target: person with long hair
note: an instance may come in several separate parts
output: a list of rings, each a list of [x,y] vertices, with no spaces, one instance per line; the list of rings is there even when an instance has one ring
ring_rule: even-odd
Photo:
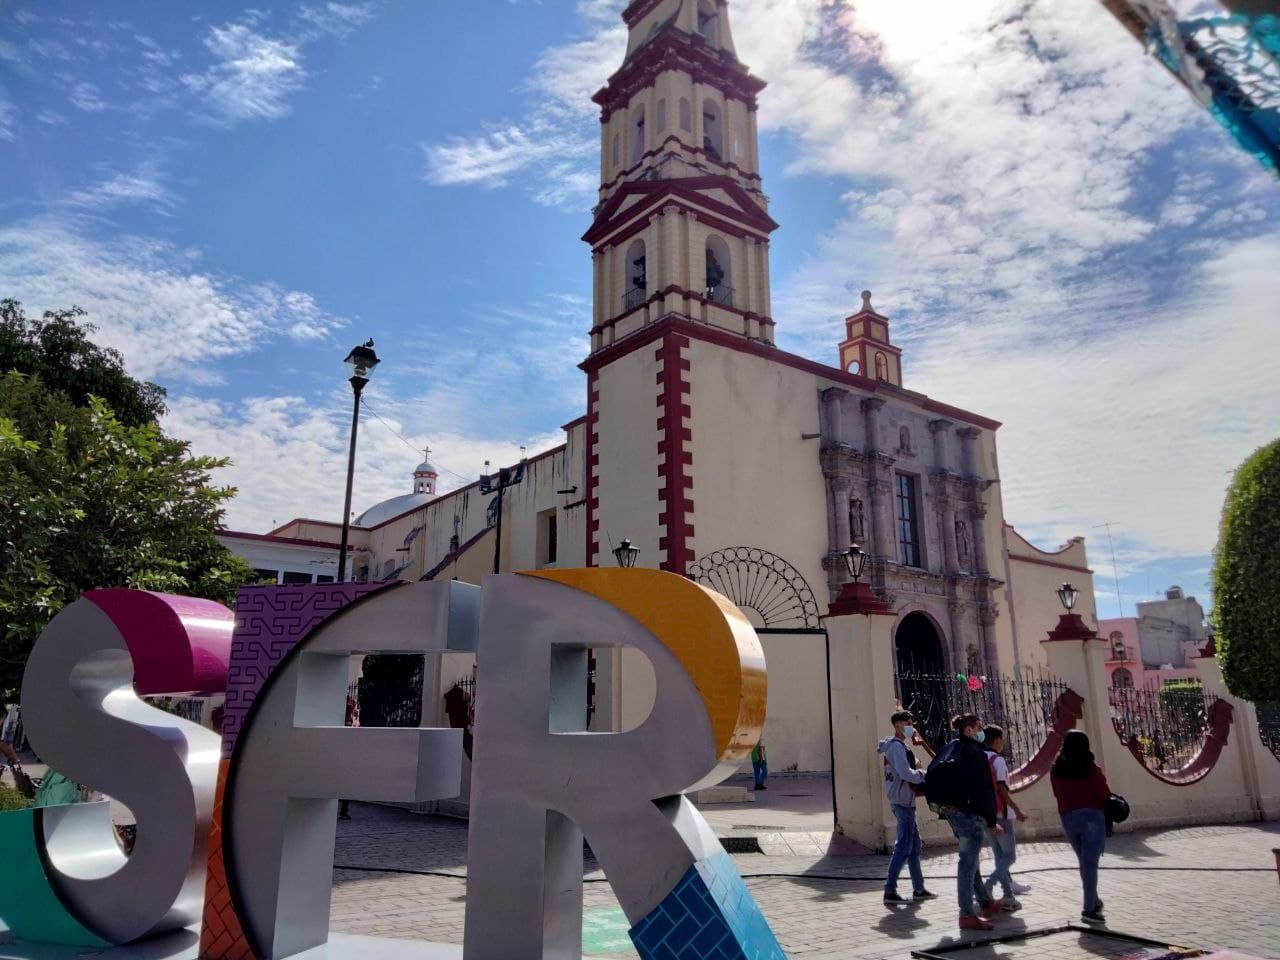
[[[1081,920],[1092,925],[1102,925],[1106,922],[1102,912],[1103,903],[1098,896],[1099,863],[1105,847],[1106,833],[1105,811],[1111,794],[1110,788],[1090,749],[1089,738],[1083,731],[1073,730],[1066,734],[1059,754],[1051,770],[1051,783],[1066,838],[1077,855],[1083,890],[1083,905]]]

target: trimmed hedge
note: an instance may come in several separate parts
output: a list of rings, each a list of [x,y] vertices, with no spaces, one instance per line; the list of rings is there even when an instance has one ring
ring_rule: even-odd
[[[1226,684],[1233,694],[1252,701],[1280,701],[1280,439],[1257,450],[1238,468],[1226,496],[1213,569],[1214,613],[1217,652]]]

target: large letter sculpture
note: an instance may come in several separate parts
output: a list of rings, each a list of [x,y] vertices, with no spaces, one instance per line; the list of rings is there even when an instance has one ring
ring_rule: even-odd
[[[0,815],[3,873],[0,879],[0,917],[14,935],[38,941],[90,946],[125,942],[147,934],[186,927],[200,919],[219,744],[215,733],[143,703],[138,694],[219,693],[225,688],[233,615],[218,603],[128,590],[99,590],[63,609],[41,635],[29,659],[21,691],[27,739],[51,768],[127,803],[138,821],[137,841],[127,858],[116,841],[106,802],[21,810]]]
[[[766,698],[764,659],[754,631],[731,602],[681,577],[652,570],[589,569],[495,576],[479,588],[460,583],[344,584],[244,588],[238,596],[233,639],[229,612],[215,604],[129,591],[96,591],[61,613],[39,640],[25,676],[23,707],[33,745],[58,769],[127,803],[138,816],[137,846],[127,859],[115,844],[104,803],[0,814],[0,917],[19,938],[99,947],[201,922],[200,960],[282,960],[327,942],[337,798],[413,803],[458,795],[463,754],[460,729],[343,727],[349,658],[354,654],[477,651],[478,679],[464,954],[467,960],[534,960],[581,957],[583,839],[585,834],[632,924],[631,936],[643,960],[785,960],[772,932],[710,828],[682,793],[728,777],[760,737]],[[588,648],[635,647],[649,659],[658,683],[651,715],[635,730],[603,736],[584,732]],[[227,704],[220,752],[215,734],[144,705],[136,694],[222,690]],[[326,954],[368,956],[368,944],[347,944]]]
[[[750,624],[728,600],[677,575],[649,570],[588,569],[489,578],[485,581],[478,674],[465,960],[525,960],[581,956],[582,842],[584,833],[632,925],[632,939],[642,958],[780,958],[784,955],[732,862],[705,821],[681,793],[724,780],[757,742],[765,719],[766,679],[762,649]],[[582,733],[587,647],[633,646],[648,656],[656,677],[656,699],[648,718],[635,731],[601,736]]]

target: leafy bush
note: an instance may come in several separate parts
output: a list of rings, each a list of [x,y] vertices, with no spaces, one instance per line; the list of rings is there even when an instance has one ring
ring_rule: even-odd
[[[1226,496],[1213,572],[1217,651],[1226,684],[1235,695],[1254,701],[1280,701],[1280,439],[1260,448],[1238,468]]]
[[[0,783],[0,812],[24,809],[30,806],[31,802],[15,789],[4,783]]]

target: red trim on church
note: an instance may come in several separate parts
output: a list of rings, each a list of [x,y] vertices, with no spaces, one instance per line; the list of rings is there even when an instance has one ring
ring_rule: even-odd
[[[694,560],[691,541],[694,531],[691,518],[694,508],[692,496],[693,479],[687,468],[692,465],[692,453],[687,446],[692,440],[689,372],[691,364],[684,352],[691,342],[687,338],[668,331],[654,357],[662,366],[656,377],[659,388],[657,404],[661,414],[657,420],[657,428],[661,435],[658,444],[659,463],[658,468],[658,497],[663,509],[658,518],[659,526],[666,530],[659,540],[659,549],[666,553],[660,568],[683,575]]]
[[[579,367],[590,375],[605,365],[649,344],[670,332],[721,346],[807,372],[830,381],[850,386],[871,394],[905,395],[905,399],[929,411],[985,429],[996,431],[1001,426],[1000,422],[870,378],[846,372],[781,350],[773,346],[749,340],[742,336],[676,315],[669,315],[590,355]]]
[[[595,566],[598,553],[598,535],[599,521],[597,515],[599,505],[598,492],[598,408],[599,398],[598,368],[588,372],[588,400],[586,420],[586,433],[587,439],[584,450],[585,461],[584,472],[586,483],[585,499],[586,503],[586,546],[585,557],[586,567]]]
[[[591,99],[602,108],[601,120],[604,124],[616,110],[626,109],[635,94],[654,85],[659,75],[668,71],[680,71],[689,74],[694,82],[715,87],[727,98],[743,102],[751,111],[757,108],[756,96],[767,86],[764,81],[751,75],[747,67],[729,53],[712,47],[702,36],[675,29],[668,29],[637,50]]]
[[[604,193],[621,181],[625,180],[643,167],[646,161],[666,151],[668,144],[674,142],[683,152],[708,158],[713,162],[734,172],[745,180],[751,180],[759,183],[763,181],[760,175],[743,170],[737,163],[720,159],[712,159],[709,151],[684,143],[677,134],[671,133],[658,146],[644,153],[636,163],[622,171],[611,180],[603,184],[599,189]]]
[[[750,194],[730,177],[723,175],[709,175],[701,177],[654,181],[639,181],[628,183],[611,196],[600,209],[590,228],[580,238],[594,247],[621,223],[640,218],[640,230],[647,224],[647,219],[640,216],[669,201],[691,210],[707,223],[719,223],[721,228],[741,236],[751,236],[743,227],[753,227],[764,241],[779,226],[752,198]],[[731,206],[708,196],[704,191],[722,189],[738,206]],[[643,197],[618,215],[619,209],[626,200],[638,194]],[[717,216],[738,221],[740,226],[715,220]],[[620,243],[625,237],[611,237],[612,244]]]

